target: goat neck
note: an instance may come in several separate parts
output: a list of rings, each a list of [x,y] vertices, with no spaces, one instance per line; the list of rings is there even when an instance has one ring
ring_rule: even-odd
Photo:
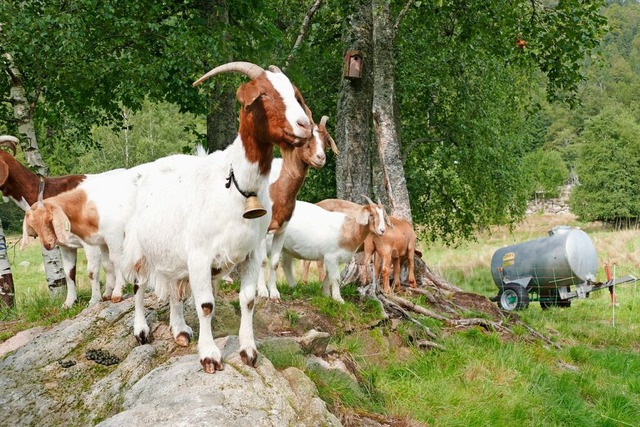
[[[30,206],[37,201],[40,177],[21,164],[10,154],[4,151],[0,150],[0,166],[3,162],[7,168],[0,167],[4,171],[0,172],[0,190],[6,196],[12,198],[17,204],[23,197]],[[86,175],[68,175],[66,176],[51,178],[45,178],[44,198],[51,197],[74,188],[86,179]]]
[[[270,232],[279,230],[285,222],[290,220],[294,210],[297,195],[303,184],[309,167],[300,157],[300,149],[282,150],[283,160],[283,164],[278,177],[269,187],[269,193],[272,203],[272,219],[268,229]]]

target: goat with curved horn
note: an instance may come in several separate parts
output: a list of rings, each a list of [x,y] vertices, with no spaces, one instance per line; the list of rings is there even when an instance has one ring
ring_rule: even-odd
[[[265,72],[263,68],[255,64],[241,61],[236,61],[221,65],[211,70],[195,81],[192,85],[196,86],[213,76],[221,73],[230,72],[238,72],[243,74],[252,79],[256,78]]]
[[[14,136],[10,135],[0,135],[0,146],[5,146],[9,148],[14,156],[16,155],[16,151],[17,145],[19,142],[18,138]]]

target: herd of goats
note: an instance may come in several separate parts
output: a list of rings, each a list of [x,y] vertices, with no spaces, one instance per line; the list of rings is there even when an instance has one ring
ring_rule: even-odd
[[[295,200],[310,167],[320,168],[325,164],[327,147],[338,153],[335,143],[326,130],[326,116],[316,125],[299,91],[277,67],[264,68],[248,62],[232,62],[214,68],[195,82],[194,86],[215,75],[227,72],[239,72],[251,79],[236,90],[240,105],[238,136],[226,149],[208,154],[201,149],[194,155],[173,155],[128,169],[118,169],[98,174],[49,177],[38,176],[19,163],[9,152],[0,149],[0,190],[25,211],[22,247],[37,235],[45,249],[60,247],[67,284],[66,308],[76,303],[75,267],[78,248],[84,248],[92,291],[90,306],[104,299],[120,302],[124,283],[134,283],[134,335],[141,345],[150,341],[150,331],[144,312],[145,291],[148,286],[161,298],[169,297],[171,332],[178,345],[187,346],[194,332],[184,320],[183,299],[188,285],[192,294],[199,320],[198,353],[204,372],[211,373],[223,369],[221,353],[214,341],[211,327],[214,310],[213,284],[235,268],[240,277],[240,354],[244,363],[255,367],[258,357],[253,332],[253,311],[256,295],[278,300],[280,295],[276,286],[276,271],[281,258],[288,285],[295,286],[292,259],[317,260],[324,294],[341,303],[339,264],[348,262],[358,249],[364,252],[366,266],[374,259],[375,277],[381,274],[382,291],[390,293],[389,277],[393,267],[395,287],[400,285],[400,260],[408,259],[409,283],[415,287],[414,266],[416,235],[408,222],[386,214],[384,207],[365,196],[366,204],[362,205],[338,199],[330,199],[314,204]],[[0,143],[15,153],[17,137],[0,135]],[[101,264],[106,273],[105,292],[100,296],[99,270]],[[279,146],[282,157],[274,159],[273,146]],[[270,271],[265,281],[267,265]]]

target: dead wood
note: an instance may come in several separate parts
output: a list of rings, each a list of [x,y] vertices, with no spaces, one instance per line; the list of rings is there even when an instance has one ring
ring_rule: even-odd
[[[415,258],[415,275],[418,287],[412,288],[408,286],[408,262],[402,262],[400,278],[402,292],[407,294],[383,294],[379,289],[377,277],[373,279],[373,266],[363,266],[363,253],[357,253],[342,271],[342,283],[357,283],[359,292],[363,297],[375,299],[379,302],[385,319],[401,317],[418,326],[434,341],[439,337],[418,319],[420,315],[442,322],[443,326],[454,329],[480,327],[488,331],[497,332],[506,338],[514,336],[513,326],[520,325],[527,330],[532,340],[540,340],[548,345],[560,348],[558,344],[522,321],[516,314],[502,310],[485,296],[465,291],[430,270],[422,259]],[[420,348],[444,348],[439,344],[427,341]],[[411,296],[419,296],[418,301],[409,300]]]

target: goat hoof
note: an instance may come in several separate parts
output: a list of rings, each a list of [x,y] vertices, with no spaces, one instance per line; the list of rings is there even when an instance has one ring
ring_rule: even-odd
[[[102,298],[102,301],[109,301],[111,300],[111,296],[110,295],[108,296],[104,295]]]
[[[206,373],[212,374],[216,372],[216,370],[221,371],[225,368],[224,367],[221,361],[217,361],[212,358],[207,357],[207,358],[200,360],[200,362],[203,368]]]
[[[191,337],[187,332],[180,332],[175,339],[176,344],[180,346],[184,347],[188,346],[190,341]]]
[[[113,296],[112,295],[111,300],[113,303],[118,303],[122,301],[122,296]]]
[[[147,344],[151,342],[151,335],[143,330],[138,334],[134,335],[139,345],[142,345]]]
[[[258,354],[256,349],[252,349],[251,352],[251,357],[247,352],[247,350],[244,350],[240,351],[240,355],[242,360],[245,365],[251,366],[255,368],[257,365]]]

